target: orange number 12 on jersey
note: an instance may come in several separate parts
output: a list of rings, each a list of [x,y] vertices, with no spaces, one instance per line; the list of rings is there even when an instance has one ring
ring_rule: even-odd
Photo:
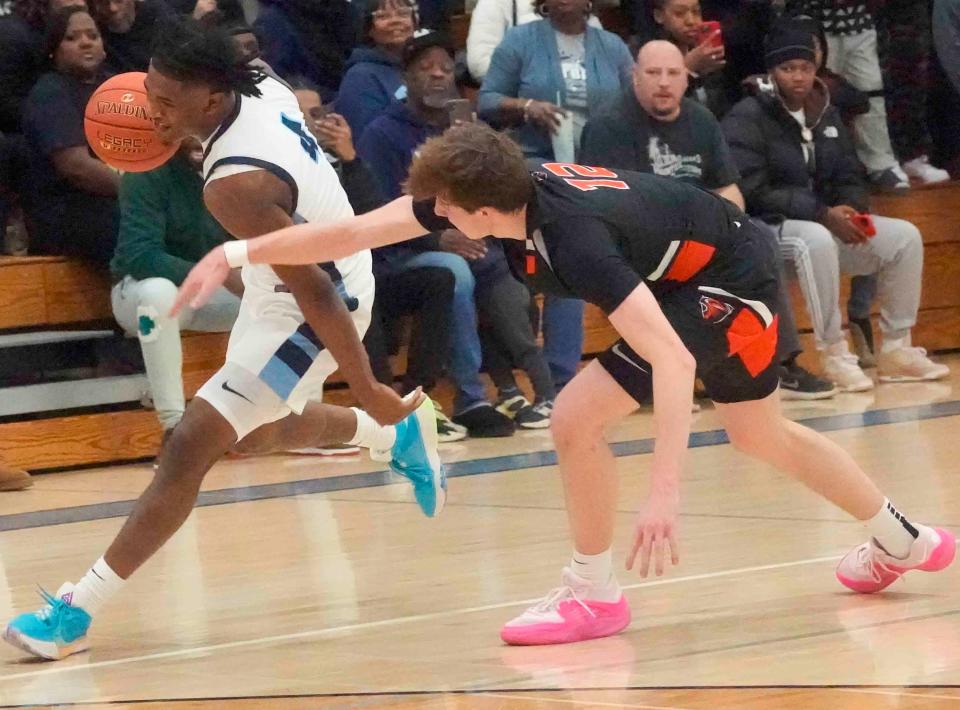
[[[605,168],[584,166],[570,163],[546,163],[543,167],[554,175],[565,178],[565,182],[582,191],[591,191],[601,188],[606,188],[622,190],[628,190],[629,186],[626,182],[617,179],[618,175],[614,172]]]

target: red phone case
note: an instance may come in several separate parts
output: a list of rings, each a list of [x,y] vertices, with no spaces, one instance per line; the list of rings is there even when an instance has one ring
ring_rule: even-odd
[[[876,230],[871,215],[864,213],[858,213],[852,218],[857,227],[869,237],[872,237],[876,235]]]
[[[721,25],[719,21],[706,21],[701,25],[700,36],[700,44],[709,39],[715,32],[720,32],[721,28]],[[717,47],[723,47],[723,39],[722,34],[718,34],[711,41],[712,46]]]

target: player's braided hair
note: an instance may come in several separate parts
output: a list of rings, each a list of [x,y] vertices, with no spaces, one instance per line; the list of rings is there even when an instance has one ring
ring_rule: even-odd
[[[487,206],[506,213],[519,211],[533,199],[533,181],[520,148],[511,138],[483,124],[467,123],[450,128],[442,135],[428,139],[418,151],[411,164],[406,189],[416,200],[438,197],[470,212]]]
[[[157,35],[153,46],[152,63],[158,71],[179,81],[204,84],[218,91],[234,91],[245,96],[261,96],[257,85],[263,74],[255,67],[243,61],[229,32],[224,28],[196,21],[190,18],[172,17],[165,21]]]

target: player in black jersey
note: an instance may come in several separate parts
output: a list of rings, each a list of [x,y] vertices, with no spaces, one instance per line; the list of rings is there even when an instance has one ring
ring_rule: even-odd
[[[680,479],[690,428],[694,374],[702,379],[734,447],[789,474],[864,523],[871,538],[844,557],[837,569],[838,580],[856,592],[878,592],[908,570],[941,570],[953,560],[956,541],[950,532],[907,522],[844,450],[822,435],[785,418],[781,413],[776,372],[775,256],[768,242],[733,204],[686,183],[657,176],[558,163],[528,165],[511,139],[479,125],[464,125],[426,142],[412,163],[407,196],[365,215],[327,226],[301,225],[246,242],[246,254],[213,251],[196,267],[182,287],[177,304],[201,304],[219,285],[229,269],[244,263],[297,264],[328,260],[453,226],[475,240],[491,234],[504,240],[516,274],[544,291],[580,297],[603,308],[622,339],[582,370],[558,396],[552,424],[575,548],[571,565],[563,570],[562,587],[503,627],[500,637],[512,644],[564,643],[615,634],[630,622],[630,610],[613,574],[611,553],[618,479],[613,456],[604,440],[604,428],[634,411],[641,400],[653,393],[657,434],[651,469],[649,497],[639,512],[627,565],[646,577],[652,560],[656,575],[662,575],[666,559],[679,563],[676,535]]]

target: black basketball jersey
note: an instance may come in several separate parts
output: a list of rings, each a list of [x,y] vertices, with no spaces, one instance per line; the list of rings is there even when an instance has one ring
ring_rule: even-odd
[[[504,239],[504,245],[516,273],[523,276],[538,291],[581,298],[611,312],[643,281],[658,295],[687,282],[726,284],[749,272],[751,265],[736,257],[739,230],[748,220],[736,206],[704,189],[673,179],[654,175],[567,164],[537,162],[530,165],[536,188],[534,201],[528,206],[526,244]],[[415,204],[415,212],[426,230],[450,228],[448,221],[433,214],[433,202]]]

